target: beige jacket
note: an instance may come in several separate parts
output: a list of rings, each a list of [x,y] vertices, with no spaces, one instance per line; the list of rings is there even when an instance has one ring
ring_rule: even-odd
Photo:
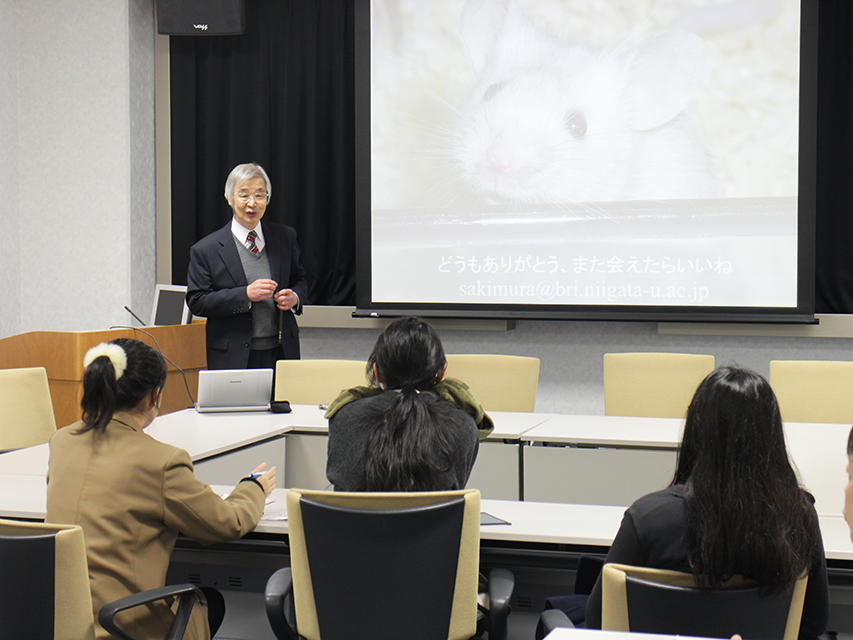
[[[170,557],[178,532],[204,543],[237,539],[253,529],[259,520],[264,506],[264,493],[255,482],[241,482],[224,501],[207,485],[194,477],[192,461],[186,451],[163,443],[145,434],[131,415],[118,412],[102,434],[87,433],[76,435],[81,422],[59,430],[51,437],[47,495],[47,522],[81,524],[85,536],[97,638],[108,638],[107,633],[97,623],[97,614],[102,605],[143,590],[163,586]],[[116,621],[132,635],[144,640],[165,638],[173,618],[172,610],[161,602],[120,614]],[[209,637],[206,617],[200,607],[195,607],[186,639],[201,640]]]

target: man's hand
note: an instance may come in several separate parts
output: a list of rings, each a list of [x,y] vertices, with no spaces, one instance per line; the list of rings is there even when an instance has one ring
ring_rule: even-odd
[[[259,302],[268,299],[274,295],[277,284],[276,282],[270,279],[258,279],[247,286],[247,297],[252,302]]]
[[[278,309],[284,311],[290,310],[298,305],[299,301],[297,294],[290,289],[283,289],[275,294],[275,302]]]

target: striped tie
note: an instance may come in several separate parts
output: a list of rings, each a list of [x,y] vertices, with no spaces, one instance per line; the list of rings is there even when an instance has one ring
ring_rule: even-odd
[[[248,232],[246,243],[246,247],[253,255],[257,255],[260,252],[255,242],[257,237],[256,231],[252,230]]]

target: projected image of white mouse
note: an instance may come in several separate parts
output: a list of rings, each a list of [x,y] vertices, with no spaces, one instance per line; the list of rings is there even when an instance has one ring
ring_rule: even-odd
[[[534,25],[513,0],[469,0],[461,12],[461,40],[478,82],[461,115],[454,154],[460,175],[469,189],[492,200],[550,204],[647,199],[701,198],[715,195],[707,154],[692,125],[689,107],[705,78],[705,47],[702,38],[681,28],[659,31],[637,45],[600,48],[559,40]]]

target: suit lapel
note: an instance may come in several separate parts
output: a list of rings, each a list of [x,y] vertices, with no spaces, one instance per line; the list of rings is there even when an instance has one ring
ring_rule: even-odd
[[[231,232],[231,221],[217,233],[217,240],[219,245],[218,252],[226,269],[229,273],[236,286],[244,286],[248,285],[247,279],[240,260],[233,234]]]

